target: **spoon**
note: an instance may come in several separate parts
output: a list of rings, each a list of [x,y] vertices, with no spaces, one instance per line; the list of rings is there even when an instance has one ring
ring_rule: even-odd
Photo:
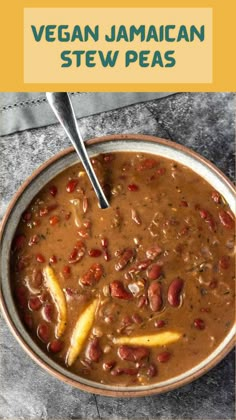
[[[74,147],[80,159],[89,178],[98,199],[99,205],[101,209],[105,209],[109,207],[109,204],[100,184],[89,159],[77,122],[71,101],[68,94],[64,92],[57,93],[55,92],[46,92],[46,96],[49,103],[52,109],[60,123],[64,129],[66,133]]]

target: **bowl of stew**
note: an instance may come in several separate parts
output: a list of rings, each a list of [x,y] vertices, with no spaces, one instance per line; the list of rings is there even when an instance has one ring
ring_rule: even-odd
[[[83,390],[109,396],[141,396],[169,391],[196,379],[218,363],[233,348],[235,329],[234,299],[235,293],[234,253],[234,225],[235,193],[233,185],[213,164],[189,149],[170,141],[144,135],[119,135],[93,139],[86,143],[91,162],[109,200],[110,208],[101,210],[86,174],[73,149],[69,148],[59,153],[40,167],[22,186],[12,200],[1,226],[1,304],[4,315],[12,331],[24,349],[37,363],[59,379]]]

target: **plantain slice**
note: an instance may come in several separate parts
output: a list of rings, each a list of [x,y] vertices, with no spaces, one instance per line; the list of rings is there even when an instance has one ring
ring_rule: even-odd
[[[47,287],[56,306],[56,308],[58,312],[58,322],[56,326],[55,332],[56,338],[57,338],[61,337],[64,332],[66,326],[67,318],[67,311],[66,300],[63,292],[59,284],[58,280],[54,271],[50,266],[47,266],[43,271],[44,276],[46,284]]]
[[[160,346],[172,343],[178,340],[181,336],[181,334],[177,332],[166,331],[166,332],[159,333],[147,335],[137,336],[123,336],[116,338],[113,339],[114,344],[122,345],[126,344],[135,345],[141,345],[150,347],[155,346]]]
[[[95,299],[86,307],[79,317],[72,333],[70,346],[67,353],[66,360],[67,365],[70,366],[74,363],[82,349],[90,330],[93,324],[98,303],[98,299]]]

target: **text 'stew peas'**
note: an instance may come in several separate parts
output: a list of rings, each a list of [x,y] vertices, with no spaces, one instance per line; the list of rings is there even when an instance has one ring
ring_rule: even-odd
[[[93,13],[88,9],[49,9],[46,14],[43,9],[25,9],[24,54],[24,75],[25,83],[72,83],[78,80],[82,83],[135,83],[212,83],[212,9],[129,9],[111,9],[93,9]]]
[[[152,25],[148,26],[144,25],[126,27],[125,25],[116,26],[112,25],[108,33],[104,34],[104,38],[107,43],[117,43],[123,41],[127,43],[138,42],[146,44],[152,42],[158,43],[163,42],[170,43],[170,47],[172,42],[194,42],[197,40],[204,43],[205,37],[205,24],[198,27],[194,25],[187,26],[183,25],[178,26],[174,25],[160,25],[159,27]],[[36,42],[41,42],[42,38],[47,42],[57,42],[64,43],[71,42],[80,46],[81,43],[85,43],[91,40],[98,43],[100,39],[100,28],[98,24],[93,27],[86,25],[85,26],[77,25],[70,27],[67,25],[41,25],[38,29],[35,25],[31,25],[33,36]],[[119,50],[110,50],[105,52],[101,50],[88,50],[80,49],[78,50],[63,50],[60,55],[61,59],[61,67],[67,67],[74,66],[78,67],[85,66],[92,68],[98,65],[105,67],[114,67],[119,59]],[[152,52],[148,49],[137,51],[131,49],[125,52],[124,61],[125,68],[137,63],[141,67],[172,67],[176,65],[175,51],[170,49],[162,53],[159,49]]]

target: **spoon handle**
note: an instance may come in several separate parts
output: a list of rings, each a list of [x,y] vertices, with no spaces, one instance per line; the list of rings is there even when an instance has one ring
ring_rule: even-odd
[[[64,92],[60,92],[56,93],[47,92],[46,95],[48,101],[57,118],[63,127],[66,133],[73,145],[83,165],[92,184],[96,194],[98,198],[99,204],[102,209],[108,208],[109,204],[95,173],[88,156],[77,122],[73,108],[68,94]]]

